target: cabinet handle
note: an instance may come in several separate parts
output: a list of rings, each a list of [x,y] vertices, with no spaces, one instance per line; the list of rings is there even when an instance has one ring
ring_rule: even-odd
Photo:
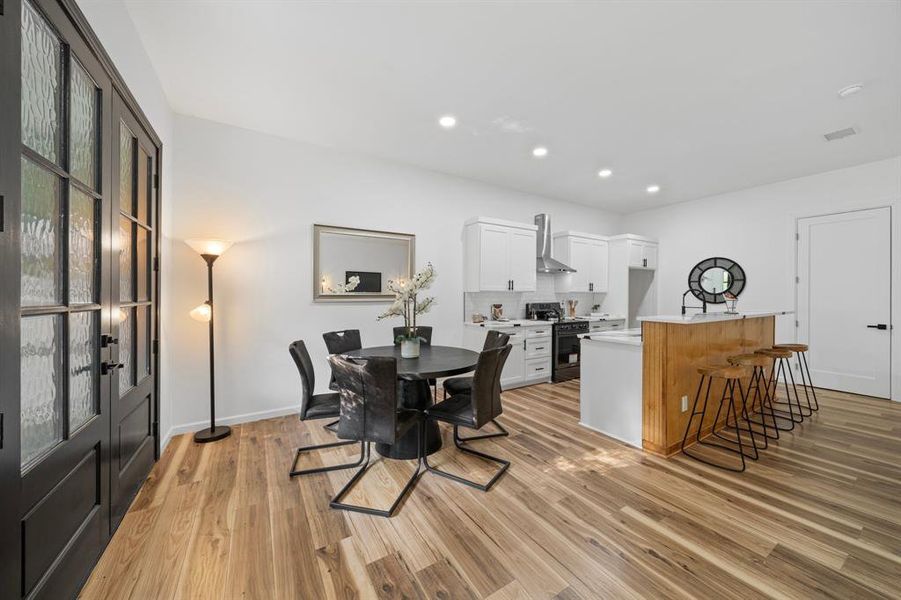
[[[875,324],[873,325],[867,325],[867,328],[871,328],[881,330],[887,330],[889,325],[885,324]]]
[[[546,348],[543,347],[535,347],[535,350],[542,350]]]
[[[643,259],[643,266],[646,267],[647,267],[647,259],[645,259],[647,258]]]
[[[542,367],[536,367],[535,370],[538,371],[542,371],[546,368]]]
[[[511,280],[511,290],[515,290],[515,280]]]

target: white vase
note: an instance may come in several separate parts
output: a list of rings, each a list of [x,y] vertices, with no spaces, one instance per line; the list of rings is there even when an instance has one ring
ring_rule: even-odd
[[[401,354],[402,358],[418,358],[420,355],[420,339],[406,340],[407,339],[401,341]]]

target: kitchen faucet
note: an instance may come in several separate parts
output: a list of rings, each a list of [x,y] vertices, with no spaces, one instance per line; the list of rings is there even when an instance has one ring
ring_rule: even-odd
[[[702,300],[702,306],[698,307],[686,306],[685,301],[686,297],[689,293],[693,293],[692,292],[691,288],[683,294],[682,299],[681,314],[685,316],[687,308],[702,309],[703,314],[707,312],[707,304],[706,300]]]

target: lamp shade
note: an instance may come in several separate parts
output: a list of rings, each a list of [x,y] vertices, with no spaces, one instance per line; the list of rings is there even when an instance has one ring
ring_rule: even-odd
[[[204,255],[220,256],[233,245],[233,242],[219,239],[189,239],[185,242],[199,254]]]
[[[212,307],[208,303],[204,303],[191,310],[189,314],[192,319],[201,322],[209,322],[212,317]]]

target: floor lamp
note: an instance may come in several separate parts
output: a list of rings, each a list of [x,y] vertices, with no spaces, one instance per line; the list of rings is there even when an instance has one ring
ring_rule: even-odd
[[[213,301],[213,265],[216,259],[232,246],[233,242],[215,239],[190,239],[185,242],[193,249],[200,254],[207,264],[208,278],[208,300],[191,311],[190,316],[197,321],[208,322],[209,328],[209,358],[210,380],[210,427],[197,432],[194,437],[195,442],[202,443],[213,442],[228,437],[231,433],[231,429],[227,426],[221,425],[217,426],[215,422],[214,328]]]

